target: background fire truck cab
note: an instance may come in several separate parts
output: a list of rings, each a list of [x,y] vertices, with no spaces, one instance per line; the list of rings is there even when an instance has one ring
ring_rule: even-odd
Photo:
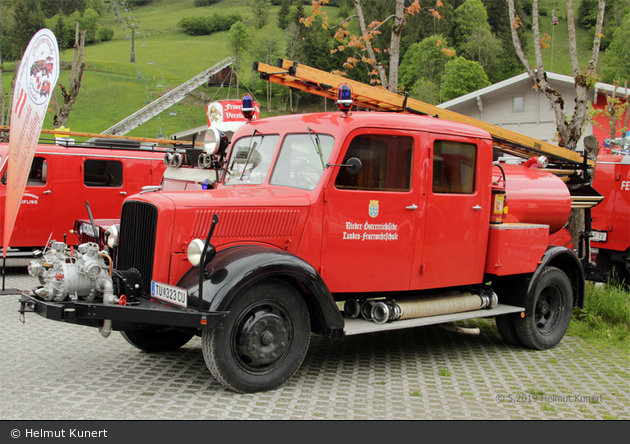
[[[630,132],[623,138],[608,140],[605,147],[601,148],[597,161],[593,185],[604,197],[601,204],[593,208],[592,213],[593,220],[592,224],[593,232],[592,243],[595,268],[600,281],[605,282],[612,278],[630,287]]]
[[[101,139],[94,143],[63,146],[39,144],[37,148],[10,243],[10,249],[28,250],[44,247],[50,239],[62,241],[76,219],[87,216],[85,202],[89,201],[94,216],[100,218],[119,218],[123,201],[126,196],[139,192],[143,186],[159,184],[165,167],[163,161],[164,152],[140,149],[140,142],[118,139]],[[4,228],[4,221],[8,143],[1,143],[0,148],[0,234]]]

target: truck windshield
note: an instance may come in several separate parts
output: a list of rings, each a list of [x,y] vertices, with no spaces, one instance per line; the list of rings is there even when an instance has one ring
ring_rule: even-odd
[[[322,157],[326,162],[331,154],[334,144],[334,137],[324,134],[313,135],[305,134],[291,134],[286,136],[283,143],[269,184],[309,190],[313,190],[317,185],[323,173]],[[317,147],[314,143],[313,137],[318,137],[316,142],[321,150],[321,158]]]
[[[227,169],[224,182],[225,185],[259,184],[264,183],[268,174],[274,154],[277,148],[279,137],[278,135],[269,135],[255,134],[251,137],[245,137],[236,141],[232,150]]]

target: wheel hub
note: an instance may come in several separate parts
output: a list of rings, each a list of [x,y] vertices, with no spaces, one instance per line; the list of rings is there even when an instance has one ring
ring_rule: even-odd
[[[246,318],[242,324],[237,334],[236,341],[236,353],[242,363],[249,368],[259,370],[267,368],[282,359],[287,350],[290,337],[288,322],[281,316],[277,313],[259,309]]]

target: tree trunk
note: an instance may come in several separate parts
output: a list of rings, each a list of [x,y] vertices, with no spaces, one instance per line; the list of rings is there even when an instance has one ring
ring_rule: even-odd
[[[75,47],[75,51],[71,71],[71,77],[69,83],[69,91],[60,83],[59,85],[64,99],[64,103],[54,117],[53,124],[54,128],[56,129],[66,125],[69,114],[80,90],[83,74],[86,64],[82,61],[85,41],[86,30],[82,30],[79,40],[79,25],[78,22],[76,26]]]
[[[375,61],[375,67],[382,85],[384,88],[388,88],[389,83],[388,82],[386,73],[384,68],[382,64],[378,62],[373,48],[369,40],[370,39],[366,39],[366,47],[368,55],[371,59]],[[362,10],[360,0],[354,0],[354,4],[356,9],[360,24],[361,31],[364,36],[368,34],[368,30],[366,25],[364,16]],[[397,3],[402,3],[404,0],[397,0]]]
[[[385,87],[390,91],[397,91],[400,53],[400,43],[402,31],[405,24],[404,9],[404,0],[397,0],[396,5],[396,9],[389,51],[390,57],[389,55],[390,65],[388,85]]]

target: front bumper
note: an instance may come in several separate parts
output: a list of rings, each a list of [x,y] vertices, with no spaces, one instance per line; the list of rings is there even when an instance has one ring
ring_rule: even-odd
[[[46,301],[24,291],[20,298],[20,312],[22,317],[27,313],[33,312],[45,318],[62,322],[96,327],[100,327],[103,320],[112,320],[113,330],[125,330],[143,325],[147,326],[154,325],[184,328],[208,328],[221,329],[229,312],[202,312],[195,309],[177,307],[153,299],[141,298],[136,298],[133,305],[125,305],[127,306],[104,304],[100,301],[80,301],[70,300],[59,302]]]

